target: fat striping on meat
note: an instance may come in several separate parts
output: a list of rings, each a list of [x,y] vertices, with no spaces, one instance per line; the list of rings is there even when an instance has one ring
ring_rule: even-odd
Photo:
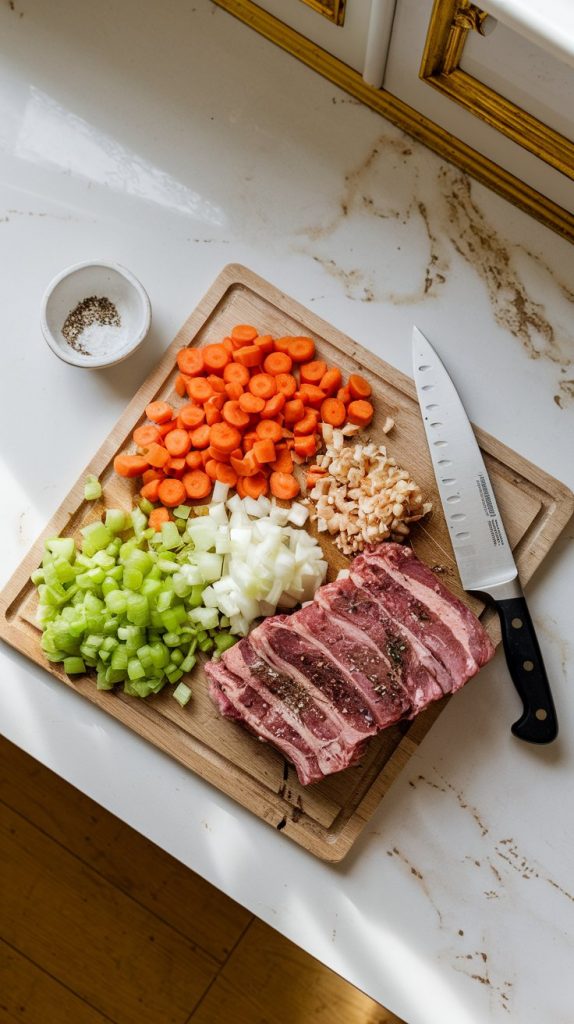
[[[211,696],[224,716],[235,720],[272,745],[294,764],[301,784],[310,784],[359,761],[371,736],[404,718],[410,719],[434,701],[461,688],[494,654],[493,645],[477,619],[407,547],[386,542],[357,556],[351,564],[349,577],[320,587],[313,600],[294,614],[269,617],[217,661],[206,664]]]

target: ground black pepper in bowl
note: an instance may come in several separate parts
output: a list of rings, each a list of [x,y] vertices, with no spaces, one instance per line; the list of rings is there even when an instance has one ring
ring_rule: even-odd
[[[68,315],[62,327],[62,334],[68,345],[76,351],[84,355],[94,354],[82,343],[81,337],[85,329],[91,325],[121,327],[121,317],[114,303],[108,298],[104,296],[90,296],[80,301]]]

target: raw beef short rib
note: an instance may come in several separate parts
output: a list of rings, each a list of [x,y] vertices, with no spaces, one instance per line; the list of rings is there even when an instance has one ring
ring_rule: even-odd
[[[313,783],[360,760],[370,737],[403,718],[412,718],[432,702],[459,689],[494,655],[494,647],[475,615],[442,584],[428,567],[418,560],[410,548],[386,542],[359,555],[351,564],[349,577],[320,587],[313,601],[289,616],[279,614],[264,621],[216,662],[210,662],[204,667],[210,681],[210,694],[224,716],[238,721],[262,740],[270,742],[294,764],[301,784]]]

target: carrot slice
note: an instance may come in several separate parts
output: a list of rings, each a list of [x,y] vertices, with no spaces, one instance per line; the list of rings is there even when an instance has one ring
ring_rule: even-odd
[[[254,344],[258,346],[263,353],[272,353],[274,350],[274,344],[273,339],[271,335],[260,335],[254,340]]]
[[[207,382],[209,383],[212,388],[213,392],[217,395],[225,394],[225,383],[221,376],[211,373],[206,378]]]
[[[303,383],[297,393],[296,391],[296,397],[301,399],[306,405],[309,405],[318,410],[326,396],[322,389],[315,385],[307,383]]]
[[[232,487],[236,485],[238,478],[236,471],[234,470],[232,466],[221,462],[216,462],[216,479],[222,483]]]
[[[364,426],[368,425],[372,420],[374,413],[374,409],[371,403],[365,400],[357,400],[350,403],[347,410],[347,415],[350,422],[357,425]]]
[[[210,444],[209,448],[207,450],[210,457],[217,461],[229,463],[231,454],[239,453],[236,457],[241,458],[243,454],[241,449],[234,449],[234,453],[224,452],[218,448]]]
[[[351,397],[356,400],[367,399],[371,396],[372,392],[371,386],[365,378],[357,374],[351,374],[349,378],[348,385]]]
[[[148,463],[155,468],[163,468],[170,457],[170,454],[164,446],[156,443],[154,443],[147,449],[145,457]]]
[[[269,481],[272,494],[277,498],[284,500],[293,500],[300,492],[300,488],[299,484],[293,475],[287,473],[274,471],[271,475]]]
[[[293,340],[291,336],[286,336],[274,340],[274,351],[280,352],[287,353],[289,343]]]
[[[287,353],[275,351],[269,354],[263,363],[265,372],[274,376],[283,373],[287,374],[290,373],[293,365],[291,357]]]
[[[164,440],[165,447],[172,457],[178,457],[185,456],[191,447],[191,440],[188,431],[183,429],[180,430],[176,429],[167,434]]]
[[[176,358],[177,364],[182,374],[192,377],[202,375],[204,368],[204,359],[201,349],[185,347],[179,351]]]
[[[151,444],[158,441],[160,436],[159,432],[156,426],[152,424],[144,424],[133,431],[133,440],[136,445],[141,448],[146,448]]]
[[[348,385],[338,390],[336,397],[346,405],[351,401],[351,395],[349,386]]]
[[[303,401],[298,398],[290,401],[286,402],[284,409],[285,423],[294,424],[305,416],[305,407]]]
[[[326,371],[319,384],[322,390],[329,396],[334,395],[342,385],[342,376],[341,371],[337,368],[333,368]]]
[[[223,417],[217,406],[208,404],[209,402],[205,404],[205,417],[207,425],[210,426],[222,421]]]
[[[317,442],[314,434],[313,434],[296,437],[294,441],[294,450],[296,454],[304,458],[308,458],[314,456],[317,451]]]
[[[205,472],[199,468],[186,474],[181,481],[187,495],[190,499],[200,499],[205,498],[211,493],[212,487],[212,482]]]
[[[241,440],[241,436],[239,430],[233,425],[226,422],[214,424],[209,433],[209,442],[214,447],[225,453],[233,451],[240,446]]]
[[[214,394],[204,403],[206,410],[208,406],[211,406],[218,410],[221,410],[227,399],[225,393],[221,394],[217,393],[219,394]]]
[[[245,392],[239,397],[238,402],[241,410],[248,414],[257,414],[262,412],[266,403],[264,398],[255,395],[250,392]]]
[[[210,431],[214,428],[207,425],[208,424],[203,424],[194,430],[191,434],[191,438],[192,446],[196,449],[204,449],[208,447],[210,440]]]
[[[234,349],[233,343],[231,337],[225,337],[221,343],[231,355],[233,355]]]
[[[345,422],[347,418],[347,411],[344,403],[336,398],[327,398],[322,403],[320,411],[322,420],[326,423],[336,427],[342,426]]]
[[[223,374],[223,380],[227,383],[237,383],[243,388],[249,383],[249,373],[248,368],[237,362],[231,362],[225,366]]]
[[[262,418],[267,419],[277,418],[282,411],[286,403],[285,395],[279,393],[276,394],[266,402],[262,414]]]
[[[203,358],[205,367],[208,372],[221,375],[225,367],[231,360],[231,356],[227,349],[220,343],[206,345],[202,350]]]
[[[238,459],[233,456],[231,458],[231,465],[239,477],[254,475],[259,471],[259,464],[255,458],[251,449],[242,459]]]
[[[314,433],[317,428],[318,420],[318,414],[313,410],[308,410],[305,416],[294,425],[293,431],[296,436],[303,436]]]
[[[214,481],[217,479],[217,470],[218,464],[216,460],[210,458],[205,464],[205,471],[209,478]]]
[[[144,485],[140,490],[140,496],[152,502],[158,502],[158,491],[160,480],[155,479],[144,484]]]
[[[190,469],[198,469],[203,465],[202,456],[201,452],[196,450],[191,450],[187,455],[185,459],[186,466]]]
[[[189,397],[200,404],[202,404],[215,394],[211,385],[204,377],[197,377],[189,380],[187,384],[187,392]]]
[[[197,406],[190,403],[179,409],[179,418],[183,426],[188,429],[193,429],[203,423],[205,416],[205,410]]]
[[[159,507],[152,510],[148,520],[148,527],[152,528],[155,532],[161,532],[161,527],[164,522],[168,522],[172,518],[167,508],[163,507]]]
[[[181,477],[186,470],[187,467],[186,458],[182,457],[172,457],[166,464],[164,468],[165,474],[171,477]]]
[[[244,392],[243,386],[236,382],[233,381],[225,384],[225,393],[227,398],[231,400],[237,401],[241,396]]]
[[[261,471],[252,476],[248,476],[241,478],[242,484],[243,497],[250,497],[256,499],[260,496],[268,493],[269,487],[268,482],[265,476]]]
[[[148,404],[145,411],[148,418],[154,422],[159,424],[164,423],[171,419],[173,415],[173,411],[172,407],[169,403],[162,401],[155,401]]]
[[[254,431],[245,433],[243,440],[243,448],[246,453],[252,449],[254,444],[258,439],[258,434]]]
[[[273,376],[267,373],[257,373],[251,377],[248,387],[250,392],[254,395],[262,398],[266,400],[272,397],[276,394],[277,388],[275,380]]]
[[[186,394],[186,377],[181,373],[175,378],[174,388],[179,397],[184,397]]]
[[[184,499],[186,495],[185,487],[180,480],[172,478],[167,478],[159,483],[158,492],[158,497],[162,504],[167,507],[174,507],[180,504]]]
[[[166,434],[172,430],[178,428],[178,423],[176,418],[174,418],[156,426],[160,437],[159,443],[161,443]]]
[[[150,469],[145,470],[142,474],[142,479],[144,484],[154,480],[159,480],[163,479],[163,474],[156,469]]]
[[[246,367],[251,368],[258,367],[261,361],[262,353],[261,349],[256,345],[249,345],[242,348],[235,353],[235,361]]]
[[[232,330],[231,335],[232,340],[247,343],[253,342],[258,335],[258,331],[251,325],[240,324],[235,326]]]
[[[275,443],[281,440],[282,436],[282,427],[274,420],[265,419],[260,421],[256,428],[256,433],[259,439],[263,440],[267,439],[272,441]]]
[[[318,386],[321,380],[327,371],[327,364],[322,360],[315,360],[301,365],[300,370],[300,378],[301,382]]]
[[[287,351],[293,362],[306,363],[312,360],[315,353],[315,343],[311,338],[303,337],[293,337],[288,340]]]
[[[269,463],[276,461],[276,451],[274,443],[268,439],[264,439],[255,442],[252,449],[255,457],[260,464]]]
[[[223,418],[226,423],[240,430],[245,429],[249,424],[249,415],[243,411],[239,405],[238,401],[233,401],[229,400],[224,404],[222,412]]]
[[[278,393],[284,394],[287,399],[291,398],[295,393],[297,389],[297,382],[295,377],[290,373],[280,373],[275,376],[277,389]]]

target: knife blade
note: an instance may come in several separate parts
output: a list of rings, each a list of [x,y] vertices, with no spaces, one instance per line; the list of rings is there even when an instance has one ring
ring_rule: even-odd
[[[557,717],[547,676],[535,631],[521,586],[516,565],[484,461],[472,428],[454,384],[437,353],[416,325],[413,329],[413,365],[415,382],[430,454],[447,526],[464,589],[488,596],[494,604],[500,617],[504,650],[510,674],[523,704],[523,714],[512,726],[513,734],[523,740],[534,743],[549,743],[555,739],[558,731]]]

